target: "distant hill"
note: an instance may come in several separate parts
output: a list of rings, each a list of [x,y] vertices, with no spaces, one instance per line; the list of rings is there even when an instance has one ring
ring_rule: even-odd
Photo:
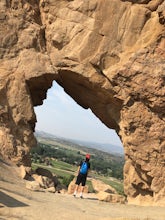
[[[119,146],[106,143],[100,143],[85,141],[77,140],[73,140],[71,141],[80,145],[85,146],[96,149],[106,152],[113,154],[119,154],[123,155],[124,153],[124,152],[123,148]]]
[[[62,137],[57,136],[43,131],[36,131],[35,134],[36,137],[48,138],[52,138],[50,139],[55,140],[62,143],[65,142],[70,142],[70,143],[85,147],[87,147],[95,149],[106,152],[113,154],[124,155],[124,151],[123,148],[117,145],[115,145],[107,143],[99,143],[87,141],[78,140],[74,139],[70,139]]]

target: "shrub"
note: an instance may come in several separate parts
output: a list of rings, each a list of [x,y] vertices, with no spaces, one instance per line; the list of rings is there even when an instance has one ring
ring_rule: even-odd
[[[68,177],[64,176],[62,180],[62,184],[64,184],[67,188],[72,180],[73,180],[74,176],[75,175],[71,175]]]

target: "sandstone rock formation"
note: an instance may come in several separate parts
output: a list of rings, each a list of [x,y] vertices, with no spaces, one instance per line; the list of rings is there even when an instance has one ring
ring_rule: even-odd
[[[100,191],[109,193],[113,194],[117,194],[117,192],[114,188],[107,184],[106,184],[100,180],[92,179],[92,181],[91,182],[93,187],[96,192],[100,192]]]
[[[99,181],[101,180],[92,179],[92,185],[97,194],[97,197],[99,201],[103,201],[113,203],[123,203],[123,205],[126,201],[125,197],[123,195],[119,195],[115,189],[109,185],[104,183],[105,182]]]
[[[104,191],[100,191],[97,195],[98,200],[101,201],[113,203],[120,203],[124,204],[125,202],[125,197],[121,195],[108,193]]]
[[[0,134],[0,151],[3,156],[9,158],[19,165],[30,166],[29,150],[36,142],[33,133],[35,129],[36,116],[33,110],[34,106],[41,105],[46,97],[47,90],[51,87],[52,81],[56,80],[75,101],[84,108],[90,108],[95,115],[108,127],[116,130],[124,145],[126,161],[124,171],[125,191],[129,202],[148,202],[161,205],[165,205],[165,125],[164,121],[165,113],[165,23],[165,0],[41,0],[37,1],[31,0],[1,0],[0,5]]]

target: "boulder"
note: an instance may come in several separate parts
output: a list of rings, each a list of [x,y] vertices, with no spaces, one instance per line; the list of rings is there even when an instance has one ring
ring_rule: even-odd
[[[121,204],[125,203],[125,197],[121,195],[115,194],[111,194],[103,191],[99,191],[101,192],[97,193],[97,197],[99,201],[103,201],[113,203],[123,203]]]
[[[32,180],[31,174],[32,170],[32,168],[30,167],[26,167],[22,165],[19,167],[20,172],[21,173],[19,173],[22,179],[28,180]]]
[[[53,182],[55,187],[58,187],[56,186],[60,185],[60,183],[57,177],[58,176],[53,176],[52,179]]]
[[[35,181],[39,183],[41,187],[46,189],[47,188],[54,187],[54,183],[53,180],[45,176],[42,176],[37,174],[33,174],[32,176],[35,180]]]
[[[54,193],[56,192],[56,191],[55,187],[50,187],[44,190],[47,192]]]
[[[39,175],[44,176],[49,178],[50,179],[54,178],[53,177],[53,174],[48,170],[44,168],[39,167],[34,171]]]
[[[116,190],[112,187],[110,185],[106,184],[100,180],[92,179],[92,182],[91,180],[94,190],[98,192],[101,191],[107,192],[113,194],[117,194]]]
[[[42,190],[39,183],[36,181],[27,181],[26,184],[26,188],[32,191],[41,191]]]

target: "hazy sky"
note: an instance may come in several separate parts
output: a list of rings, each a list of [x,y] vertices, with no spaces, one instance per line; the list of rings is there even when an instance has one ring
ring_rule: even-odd
[[[48,90],[47,98],[44,102],[42,106],[35,107],[36,116],[37,114],[37,119],[36,130],[44,131],[62,137],[74,139],[94,142],[103,143],[108,143],[120,146],[122,146],[121,142],[115,131],[106,127],[88,108],[88,110],[84,109],[80,106],[68,95],[64,92],[63,88],[59,86],[56,82],[54,82],[52,88]]]

